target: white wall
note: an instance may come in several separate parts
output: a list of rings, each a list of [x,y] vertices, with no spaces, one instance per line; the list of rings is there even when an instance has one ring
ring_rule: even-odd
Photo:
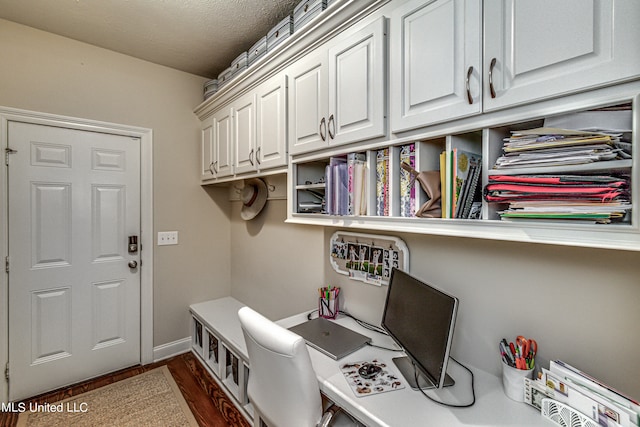
[[[561,359],[636,397],[640,397],[640,366],[637,361],[640,350],[640,340],[636,339],[640,316],[638,305],[640,298],[640,266],[638,253],[630,252],[445,237],[389,233],[400,237],[407,243],[410,253],[410,272],[419,278],[460,298],[460,304],[452,351],[454,357],[498,375],[501,369],[496,345],[502,337],[513,340],[520,334],[537,339],[540,348],[537,363],[548,368],[548,359]],[[325,257],[326,283],[342,286],[346,309],[379,325],[386,295],[386,287],[381,288],[350,280],[333,272]],[[328,242],[335,229],[326,229],[325,234],[325,254],[329,252]]]
[[[157,231],[179,230],[179,245],[155,247],[154,270],[154,346],[172,342],[190,335],[188,305],[195,302],[228,295],[230,291],[229,226],[229,204],[224,189],[203,189],[199,184],[200,140],[199,121],[192,111],[202,100],[203,83],[206,79],[54,35],[0,19],[0,105],[15,108],[148,128],[153,129],[154,205],[154,236]]]
[[[250,221],[245,221],[240,218],[242,203],[238,201],[232,202],[231,229],[231,268],[232,284],[231,295],[244,303],[257,309],[266,316],[274,320],[312,309],[318,304],[313,297],[318,287],[323,286],[324,274],[323,266],[324,254],[322,228],[284,223],[286,216],[286,200],[269,200],[264,209],[256,218]],[[285,180],[267,177],[266,181],[286,186]]]
[[[452,353],[457,359],[498,375],[501,369],[496,344],[503,337],[513,340],[520,334],[536,338],[540,347],[537,365],[548,367],[548,359],[562,359],[572,364],[636,398],[640,397],[640,366],[637,362],[640,346],[636,331],[640,323],[640,271],[639,254],[632,252],[410,234],[383,233],[402,238],[410,250],[410,273],[458,297],[460,305]],[[246,223],[239,218],[240,202],[233,202],[231,223],[232,295],[275,320],[316,306],[316,288],[329,284],[342,287],[342,305],[347,311],[370,322],[380,324],[387,289],[351,280],[333,271],[329,262],[329,239],[337,229],[286,224],[286,201],[272,201],[256,220]]]

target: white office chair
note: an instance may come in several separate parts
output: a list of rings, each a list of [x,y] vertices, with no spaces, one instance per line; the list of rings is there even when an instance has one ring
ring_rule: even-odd
[[[357,423],[333,406],[323,413],[323,405],[318,383],[304,339],[298,335],[276,324],[248,307],[242,307],[238,313],[248,352],[250,368],[248,384],[248,395],[254,409],[254,427],[260,427],[265,424],[271,427],[299,427],[353,425]]]

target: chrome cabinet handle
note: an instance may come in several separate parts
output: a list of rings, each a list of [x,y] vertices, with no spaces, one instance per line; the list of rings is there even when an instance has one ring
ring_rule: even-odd
[[[251,149],[250,153],[249,154],[249,161],[252,166],[254,166],[253,156],[254,154],[254,149]]]
[[[469,66],[466,77],[466,83],[465,81],[466,87],[467,99],[469,104],[471,105],[473,104],[473,100],[470,89],[470,78],[473,72],[473,66]]]
[[[261,147],[258,147],[258,149],[256,151],[255,159],[257,164],[259,165],[261,164],[260,157]]]
[[[490,90],[491,98],[496,98],[496,94],[493,83],[493,70],[496,64],[496,58],[492,58],[489,69],[489,86]]]
[[[214,163],[212,162],[211,161],[209,168],[209,169],[211,173],[211,174],[215,174],[213,167],[214,167]]]
[[[335,135],[335,125],[334,116],[335,115],[331,114],[329,119],[327,128],[329,133],[329,137],[332,139],[334,139]],[[332,130],[332,126],[333,128],[333,133]]]
[[[326,122],[324,117],[323,117],[320,122],[319,130],[321,139],[324,141],[326,141]]]
[[[218,161],[216,160],[213,164],[214,175],[215,174],[219,173],[218,172],[217,165]]]

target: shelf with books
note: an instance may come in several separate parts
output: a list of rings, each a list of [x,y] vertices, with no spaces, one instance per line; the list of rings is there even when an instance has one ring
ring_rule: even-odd
[[[506,122],[473,119],[470,125],[448,127],[439,136],[437,132],[416,133],[415,137],[353,145],[364,158],[367,166],[367,213],[351,215],[306,214],[299,210],[290,210],[287,221],[328,226],[455,236],[631,250],[640,250],[640,217],[636,206],[640,198],[640,169],[636,167],[638,136],[632,132],[633,125],[640,122],[639,95],[588,103],[566,109],[558,108],[538,114],[532,110],[531,119],[521,116]],[[596,159],[576,160],[571,157],[577,153],[583,157],[583,150],[566,149],[561,142],[558,147],[538,147],[532,153],[535,159],[539,154],[569,156],[568,160],[526,164],[498,165],[500,157],[513,157],[511,153],[505,152],[505,143],[532,134],[544,141],[550,136],[538,129],[558,125],[569,126],[586,115],[588,126],[576,124],[581,130],[599,135],[578,134],[578,138],[601,138],[600,133],[614,130],[612,139],[585,144],[589,151],[603,142],[605,146],[596,148]],[[548,201],[521,204],[519,200],[487,197],[495,188],[493,184],[559,186],[549,180],[557,176],[579,187],[575,196],[564,187]],[[416,178],[424,172],[439,172],[442,214],[429,217],[415,217],[431,197]],[[290,173],[304,173],[318,162],[326,166],[333,157],[348,156],[347,148],[292,158]],[[609,111],[614,111],[616,124],[613,128],[608,117]],[[578,196],[591,191],[596,195],[583,200]],[[408,167],[402,168],[401,163],[408,153]],[[410,179],[403,184],[403,174],[408,171]],[[406,206],[406,197],[415,200]],[[302,188],[298,187],[295,193],[300,197]],[[581,147],[569,140],[568,146]],[[610,186],[612,191],[599,189]]]

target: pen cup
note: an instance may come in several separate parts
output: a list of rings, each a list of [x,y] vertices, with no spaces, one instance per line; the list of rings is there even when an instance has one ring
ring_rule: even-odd
[[[534,368],[525,370],[516,368],[508,365],[501,360],[502,368],[502,379],[505,395],[515,401],[524,402],[524,378],[532,379]]]
[[[339,310],[339,294],[336,294],[327,298],[323,296],[318,299],[318,308],[319,316],[325,318],[330,319],[334,319],[337,317]]]

